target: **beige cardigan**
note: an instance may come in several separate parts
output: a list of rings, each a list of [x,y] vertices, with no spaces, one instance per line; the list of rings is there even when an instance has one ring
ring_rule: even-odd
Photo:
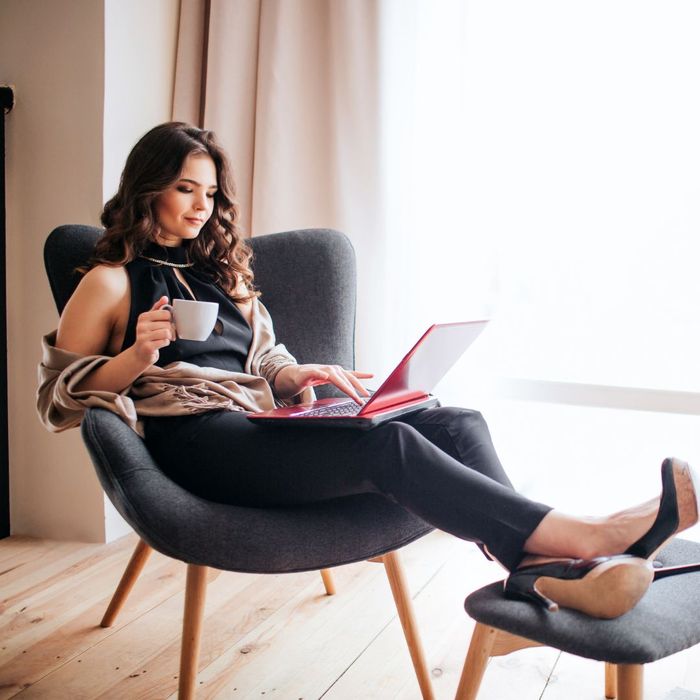
[[[282,368],[296,362],[283,345],[276,344],[271,318],[263,305],[257,298],[252,300],[252,324],[253,336],[243,373],[201,367],[185,362],[174,362],[163,368],[151,366],[129,386],[119,393],[104,391],[77,391],[76,387],[86,375],[112,358],[103,355],[81,356],[55,347],[56,330],[44,337],[42,343],[42,360],[39,366],[39,387],[37,393],[37,406],[41,422],[54,433],[79,426],[84,410],[89,407],[103,407],[119,415],[133,430],[144,435],[139,418],[150,416],[177,416],[217,410],[257,412],[314,399],[313,389],[309,388],[290,400],[281,400],[273,393],[274,379]]]

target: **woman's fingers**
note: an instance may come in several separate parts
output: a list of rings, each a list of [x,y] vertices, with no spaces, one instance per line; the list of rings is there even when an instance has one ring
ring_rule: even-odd
[[[160,328],[155,328],[149,331],[147,335],[147,341],[172,340],[173,338],[171,329],[168,327],[164,327]]]
[[[299,371],[296,382],[299,389],[306,387],[328,384],[332,384],[359,404],[363,403],[362,396],[369,396],[369,392],[358,379],[365,378],[370,378],[375,375],[370,373],[346,370],[340,366],[320,365],[301,365]]]
[[[339,389],[359,404],[364,403],[358,393],[358,388],[366,393],[366,391],[352,375],[350,371],[346,371],[341,367],[332,367],[329,378],[331,382]],[[357,383],[358,387],[355,386],[353,382]]]
[[[363,396],[369,396],[369,392],[359,380],[354,372],[349,371],[345,371],[345,375],[358,392],[360,394]]]

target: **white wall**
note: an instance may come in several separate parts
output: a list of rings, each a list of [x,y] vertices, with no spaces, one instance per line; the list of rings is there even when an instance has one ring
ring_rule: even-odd
[[[56,327],[57,316],[43,268],[42,250],[45,237],[55,226],[65,223],[98,224],[104,191],[115,191],[117,162],[122,161],[129,146],[149,127],[170,117],[178,0],[152,1],[139,8],[134,1],[56,0],[4,0],[0,5],[0,81],[15,85],[17,105],[7,119],[7,267],[11,529],[14,534],[103,542],[125,531],[108,507],[76,430],[54,436],[46,431],[36,417],[34,402],[41,335]]]

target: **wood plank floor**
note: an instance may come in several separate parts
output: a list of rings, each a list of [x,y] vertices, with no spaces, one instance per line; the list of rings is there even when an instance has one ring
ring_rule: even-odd
[[[13,697],[75,700],[176,698],[185,566],[154,553],[113,628],[103,629],[97,625],[136,541],[131,535],[108,545],[90,545],[13,537],[0,541],[0,700]],[[363,563],[334,569],[338,595],[327,597],[318,573],[266,576],[213,572],[208,588],[199,677],[199,698],[309,700],[416,699],[420,696],[382,565]],[[474,547],[437,531],[401,551],[438,700],[453,699],[472,627],[462,607],[466,593],[503,575],[498,567],[484,559]],[[603,697],[603,666],[541,647],[494,660],[487,670],[480,698],[487,700],[573,700]],[[662,700],[678,687],[700,694],[700,646],[646,668],[647,700]]]

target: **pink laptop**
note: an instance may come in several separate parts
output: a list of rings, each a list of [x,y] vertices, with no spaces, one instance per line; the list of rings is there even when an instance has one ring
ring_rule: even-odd
[[[247,419],[260,424],[315,427],[340,427],[368,429],[401,415],[425,408],[439,405],[438,399],[430,394],[432,390],[486,327],[488,320],[433,325],[427,330],[369,399],[361,406],[348,397],[320,399],[313,402],[259,413],[247,414]]]

